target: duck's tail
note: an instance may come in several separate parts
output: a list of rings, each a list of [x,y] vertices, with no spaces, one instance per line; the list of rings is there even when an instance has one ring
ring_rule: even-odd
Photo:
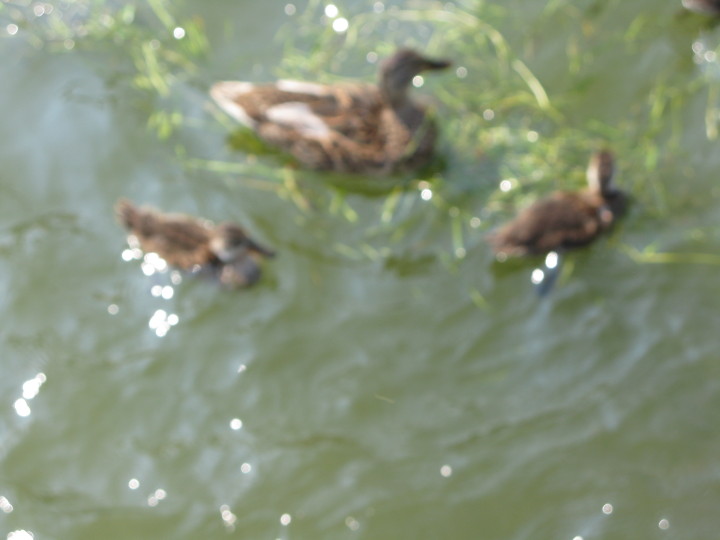
[[[140,213],[137,207],[129,200],[125,198],[120,198],[115,205],[115,212],[117,220],[125,227],[130,230],[137,228],[140,218]]]

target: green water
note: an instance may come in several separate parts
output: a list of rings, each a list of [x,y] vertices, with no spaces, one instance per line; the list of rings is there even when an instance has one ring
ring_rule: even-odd
[[[0,537],[21,539],[23,529],[39,540],[240,538],[247,539],[712,539],[719,529],[720,466],[717,272],[720,256],[718,117],[720,77],[712,52],[720,43],[720,32],[703,17],[681,13],[678,1],[467,1],[450,5],[421,0],[393,5],[357,0],[338,1],[339,16],[349,19],[348,33],[334,33],[317,3],[298,4],[290,16],[282,2],[26,3],[0,3],[0,186],[1,343],[0,474]],[[324,81],[375,77],[367,52],[385,57],[399,43],[454,59],[455,71],[427,76],[420,93],[434,96],[440,115],[442,168],[424,177],[372,181],[318,174],[286,167],[282,158],[239,151],[227,139],[236,127],[209,103],[206,92],[214,80],[292,77]],[[635,200],[624,222],[596,245],[568,256],[555,291],[541,300],[528,279],[537,262],[496,264],[482,237],[529,200],[554,189],[581,187],[587,156],[599,144],[609,144],[618,155],[621,183]],[[138,261],[123,262],[124,236],[112,213],[119,196],[216,220],[234,219],[278,252],[255,289],[232,293],[187,277],[174,284],[169,274],[144,276]],[[160,309],[177,324],[153,331]],[[693,42],[706,60],[694,62]]]

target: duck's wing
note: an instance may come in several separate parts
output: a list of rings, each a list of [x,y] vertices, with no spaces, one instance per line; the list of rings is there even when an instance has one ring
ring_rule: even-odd
[[[121,199],[116,206],[116,211],[119,220],[137,240],[143,252],[155,252],[170,264],[183,269],[191,269],[197,265],[203,265],[214,262],[216,258],[209,248],[210,244],[211,232],[210,226],[204,221],[187,216],[175,214],[164,214],[150,208],[138,207],[125,199]]]
[[[517,217],[490,236],[489,240],[495,251],[509,255],[541,254],[554,250],[585,245],[595,238],[604,226],[599,214],[600,206],[598,202],[578,193],[557,193],[535,203],[521,212]]]
[[[358,142],[375,140],[379,116],[382,104],[377,87],[370,85],[326,85],[288,80],[281,80],[274,84],[258,85],[246,82],[232,81],[217,82],[211,89],[210,93],[215,102],[231,117],[262,134],[269,124],[300,137],[319,140],[324,140],[338,133]]]

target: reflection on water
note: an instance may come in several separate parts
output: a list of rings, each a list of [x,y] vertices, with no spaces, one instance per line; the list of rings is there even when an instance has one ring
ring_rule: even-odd
[[[0,496],[0,511],[7,514],[7,513],[11,513],[13,511],[13,507],[9,500],[4,496]]]
[[[171,270],[167,262],[155,252],[143,253],[135,236],[129,234],[128,241],[130,248],[123,250],[121,256],[124,262],[130,262],[138,260],[142,261],[140,267],[143,274],[148,277],[169,275],[170,284],[153,284],[150,289],[150,296],[164,300],[171,300],[175,294],[175,287],[182,282],[182,273],[176,270]],[[181,321],[176,313],[170,313],[164,309],[157,309],[151,316],[148,322],[148,326],[159,337],[165,337],[171,328],[177,325]],[[115,304],[110,304],[107,309],[111,315],[117,314],[120,308]]]
[[[33,540],[35,535],[31,532],[24,530],[17,530],[10,532],[7,536],[7,540]]]
[[[226,528],[230,531],[234,531],[235,529],[234,525],[237,520],[237,515],[233,514],[228,505],[221,505],[220,508],[221,517]]]
[[[1,156],[18,175],[4,185],[20,202],[4,202],[0,264],[4,267],[3,390],[9,398],[1,414],[0,507],[8,539],[72,538],[76,540],[143,538],[279,538],[477,538],[575,538],[662,537],[672,524],[674,538],[713,538],[717,491],[713,472],[720,446],[712,413],[718,409],[716,344],[712,341],[717,257],[695,257],[694,251],[716,251],[717,214],[711,193],[717,176],[717,148],[707,142],[698,113],[706,96],[675,94],[669,106],[682,121],[682,137],[658,129],[668,121],[663,103],[648,111],[648,89],[663,79],[681,89],[676,54],[666,43],[668,33],[633,21],[646,9],[662,24],[675,24],[650,1],[605,3],[599,21],[579,3],[527,4],[482,2],[442,27],[436,17],[460,13],[422,0],[409,12],[382,2],[316,4],[309,17],[304,4],[224,2],[152,5],[168,8],[166,23],[137,6],[94,27],[48,25],[47,34],[16,16],[1,21],[5,45],[19,47],[32,32],[44,39],[1,61],[10,93],[3,113]],[[427,91],[437,96],[448,166],[439,177],[416,178],[369,195],[344,189],[345,183],[226,150],[225,131],[208,110],[207,87],[217,74],[372,79],[370,66],[404,40],[457,58],[456,78]],[[482,238],[505,207],[581,180],[569,173],[597,138],[617,140],[639,202],[618,236],[573,256],[574,273],[567,287],[541,304],[528,291],[526,271],[496,275]],[[221,217],[249,216],[285,247],[273,284],[245,295],[227,295],[214,287],[179,287],[183,277],[159,258],[130,247],[121,253],[134,272],[118,271],[117,231],[109,209],[120,194],[165,202]],[[59,207],[77,219],[78,228],[43,226],[33,238],[12,231],[21,214],[39,206],[37,216]],[[518,53],[545,86],[557,115],[545,114],[509,64]],[[702,36],[693,47],[699,67],[716,77],[713,36]],[[144,135],[149,116],[159,111],[174,119],[165,139]],[[205,24],[213,45],[189,58],[186,48]],[[280,27],[304,39],[287,45],[268,39]],[[564,103],[594,91],[592,104],[567,113]],[[69,85],[94,98],[80,104],[62,92]],[[187,165],[198,155],[221,166],[214,170]],[[486,42],[490,22],[508,34]],[[565,54],[579,58],[577,74],[568,73]],[[697,34],[676,30],[686,50]],[[628,119],[607,123],[616,105]],[[49,167],[35,169],[39,148]],[[38,112],[50,119],[36,130]],[[542,280],[557,261],[546,260]],[[80,150],[102,140],[95,153]],[[647,70],[659,59],[665,71]],[[66,136],[77,148],[56,144]]]
[[[158,506],[159,502],[163,500],[167,497],[167,492],[163,489],[160,488],[155,490],[152,494],[148,496],[147,502],[148,506],[153,507]]]
[[[16,414],[21,417],[26,417],[31,415],[31,410],[28,402],[36,397],[38,394],[42,385],[46,382],[46,377],[44,373],[38,373],[35,377],[23,383],[22,388],[22,397],[17,399],[13,404]]]

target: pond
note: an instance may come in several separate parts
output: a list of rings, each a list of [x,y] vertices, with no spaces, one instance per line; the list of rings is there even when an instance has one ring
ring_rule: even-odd
[[[0,537],[43,540],[233,538],[264,539],[691,539],[715,537],[720,499],[716,322],[720,236],[718,128],[720,124],[720,29],[712,18],[683,11],[679,1],[462,0],[454,2],[337,0],[331,9],[323,2],[14,1],[0,3],[0,108],[2,323],[0,438]],[[373,178],[305,171],[249,136],[211,102],[207,91],[216,80],[375,81],[378,63],[401,45],[453,60],[453,69],[426,75],[412,92],[433,101],[441,133],[434,165],[418,174]],[[587,248],[566,254],[554,290],[539,298],[529,279],[539,259],[498,263],[485,241],[488,233],[535,199],[557,189],[581,189],[589,154],[604,145],[617,154],[620,186],[633,196],[628,214],[612,231]],[[261,242],[278,251],[256,286],[237,292],[182,274],[144,272],[139,260],[123,261],[127,240],[112,211],[120,196],[169,211],[241,223]]]

